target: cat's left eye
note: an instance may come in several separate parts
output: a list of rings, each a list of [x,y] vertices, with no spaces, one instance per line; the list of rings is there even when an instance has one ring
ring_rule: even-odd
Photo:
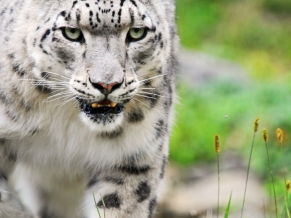
[[[85,41],[84,40],[83,34],[81,30],[77,28],[65,27],[63,28],[62,29],[62,33],[65,38],[71,41],[81,42]]]

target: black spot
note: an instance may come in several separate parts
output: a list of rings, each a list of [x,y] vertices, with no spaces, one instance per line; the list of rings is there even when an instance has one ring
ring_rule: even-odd
[[[6,94],[0,91],[0,101],[5,104],[7,105],[9,103],[9,99],[8,101]]]
[[[160,41],[162,37],[162,33],[159,33],[158,37],[158,41]]]
[[[79,9],[76,11],[76,17],[77,23],[79,23],[81,19],[81,13]]]
[[[49,87],[45,85],[41,85],[40,82],[35,84],[37,85],[36,86],[37,90],[43,93],[48,94],[52,92],[52,91]]]
[[[48,79],[50,76],[48,72],[41,72],[41,77],[45,79]]]
[[[88,4],[87,2],[86,5],[89,9],[90,5],[89,2]]]
[[[25,75],[27,73],[21,68],[20,68],[18,63],[13,63],[12,66],[12,68],[14,71],[15,72],[20,76],[21,76],[21,77]]]
[[[66,51],[62,48],[62,49],[60,48],[56,50],[56,52],[59,58],[60,58],[65,61],[75,62],[73,61],[75,61],[75,57],[74,54],[71,53]]]
[[[6,141],[4,138],[0,138],[0,144],[3,144],[1,145],[5,144],[5,140]]]
[[[151,168],[149,168],[151,167],[147,165],[141,166],[137,166],[134,164],[130,164],[132,165],[126,165],[119,168],[122,172],[125,172],[132,175],[138,175],[147,173]]]
[[[137,7],[137,5],[135,1],[134,0],[130,0],[131,3],[136,7]]]
[[[123,185],[124,184],[124,180],[120,178],[112,177],[107,177],[106,176],[105,181],[116,184],[117,185]]]
[[[158,92],[152,91],[152,93],[148,94],[145,95],[149,97],[147,98],[150,102],[150,105],[152,109],[156,104],[158,101],[160,97]]]
[[[91,18],[93,15],[93,13],[90,9],[89,14]]]
[[[103,203],[104,200],[105,207],[108,208],[119,208],[121,204],[121,200],[118,195],[117,193],[112,193],[114,194],[105,195],[103,198],[102,196],[103,200],[103,202],[101,199],[97,204],[97,206],[100,207],[104,207]]]
[[[70,12],[67,17],[65,17],[66,22],[67,21],[71,20],[71,15]]]
[[[9,59],[15,59],[15,54],[13,53],[9,53],[8,56]]]
[[[47,207],[46,207],[42,208],[42,209],[39,214],[40,218],[60,218],[60,217],[53,213],[52,214],[52,210],[51,212]]]
[[[151,189],[147,182],[143,182],[139,184],[137,189],[136,189],[135,193],[138,198],[138,201],[139,203],[142,202],[148,198],[150,194],[151,190]]]
[[[66,15],[66,11],[61,11],[59,15],[63,17],[67,16]]]
[[[144,82],[144,86],[149,87],[151,86],[151,81],[149,79]],[[147,79],[147,78],[146,77],[146,79]]]
[[[7,182],[7,177],[5,173],[2,171],[0,171],[0,180],[6,180]]]
[[[32,129],[28,132],[32,135],[36,135],[35,134],[41,131],[37,128],[33,128],[35,129]]]
[[[120,6],[124,6],[123,5],[126,0],[121,0],[120,5]]]
[[[129,9],[131,21],[131,23],[134,23],[135,21],[134,13],[132,9],[130,7]]]
[[[8,118],[9,118],[14,122],[18,122],[19,116],[19,114],[14,114],[16,113],[10,110],[6,110],[5,112]]]
[[[8,8],[6,7],[1,11],[0,16],[2,16],[5,12],[6,14],[6,12]]]
[[[165,129],[164,128],[164,121],[163,120],[159,120],[156,124],[155,128],[156,130],[156,138],[157,138],[161,137],[164,133]]]
[[[154,212],[156,208],[157,202],[156,198],[155,198],[151,200],[149,204],[149,214],[148,218],[153,218]]]
[[[95,176],[91,178],[87,185],[88,188],[89,186],[89,188],[98,183],[99,181],[96,176]]]
[[[101,137],[109,138],[110,139],[114,139],[122,135],[123,131],[123,128],[119,128],[115,130],[110,132],[105,132],[101,133]]]
[[[100,14],[96,13],[96,18],[98,23],[102,22],[101,21],[99,17],[99,15]]]
[[[78,1],[74,1],[72,7],[72,8],[76,5]]]
[[[144,115],[142,110],[139,108],[135,109],[132,109],[134,110],[130,111],[128,119],[129,124],[130,123],[134,123],[142,121],[144,119]]]
[[[162,162],[161,169],[160,178],[162,179],[164,177],[165,173],[165,169],[167,162],[167,158],[168,157],[164,156]]]

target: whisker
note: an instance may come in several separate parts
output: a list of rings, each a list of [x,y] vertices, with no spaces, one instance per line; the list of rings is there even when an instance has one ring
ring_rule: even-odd
[[[58,106],[63,106],[73,100],[74,100],[74,96],[73,98],[71,98],[66,101],[65,101],[60,105]]]
[[[49,97],[46,101],[46,102],[50,102],[58,100],[65,99],[69,97],[74,97],[76,96],[69,94],[65,94],[67,95],[55,96],[53,97],[55,98],[50,98],[49,100]]]
[[[158,88],[138,88],[141,90],[151,90],[156,89]]]
[[[67,87],[64,87],[60,88],[51,88],[51,89],[55,90],[50,93],[50,94],[62,92],[62,90],[67,90]]]
[[[63,75],[52,72],[48,71],[44,71],[47,73],[59,76],[66,79],[70,80],[70,78]]]
[[[157,78],[165,75],[167,74],[161,74],[163,75],[159,75],[148,78],[143,80],[139,81],[140,83],[143,82],[154,79],[155,78]]]
[[[141,91],[137,93],[143,94],[142,93],[150,95],[153,95],[165,98],[172,98],[168,96],[165,96],[158,94],[147,92],[146,92]]]
[[[148,109],[149,107],[149,105],[136,98],[132,97],[132,100],[138,101],[139,102],[146,106]]]
[[[75,95],[71,92],[67,91],[68,92],[63,92],[52,95],[47,98],[49,99],[59,96],[68,95],[72,96]]]
[[[135,95],[140,96],[145,98],[154,99],[158,99],[155,97],[153,97],[139,94],[135,94]]]

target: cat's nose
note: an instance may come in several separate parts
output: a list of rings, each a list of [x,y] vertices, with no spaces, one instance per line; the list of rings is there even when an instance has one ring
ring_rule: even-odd
[[[97,89],[103,94],[107,95],[111,93],[115,90],[119,88],[122,84],[123,80],[121,83],[115,82],[113,82],[109,84],[101,82],[94,83],[90,80],[91,83],[93,87]]]

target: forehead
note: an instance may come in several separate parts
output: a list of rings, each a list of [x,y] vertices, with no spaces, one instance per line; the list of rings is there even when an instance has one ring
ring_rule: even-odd
[[[151,20],[149,17],[148,12],[145,6],[140,1],[136,0],[75,0],[73,1],[66,1],[65,10],[61,12],[61,17],[63,17],[65,22],[74,26],[76,25],[94,29],[104,28],[109,26],[117,28],[121,28],[125,26],[129,26],[133,25],[140,26],[151,26]]]

